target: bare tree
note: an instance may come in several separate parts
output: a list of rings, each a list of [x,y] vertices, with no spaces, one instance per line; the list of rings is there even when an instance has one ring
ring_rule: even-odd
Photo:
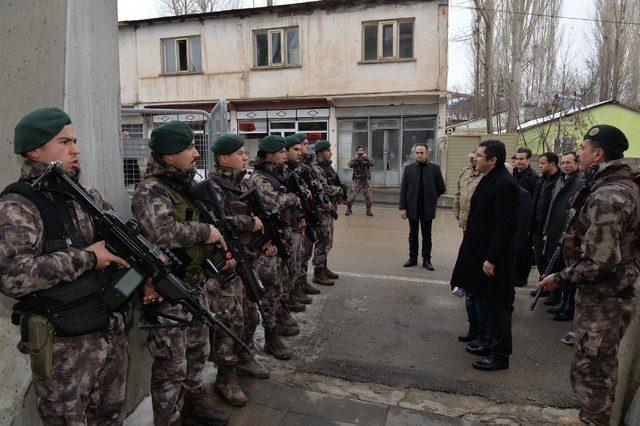
[[[168,15],[173,15],[178,16],[192,14],[207,13],[222,10],[237,9],[243,6],[244,0],[156,0],[161,11]]]
[[[593,28],[592,39],[593,57],[597,58],[598,68],[599,101],[611,99],[618,101],[623,97],[622,91],[625,86],[627,75],[625,67],[630,50],[630,39],[627,21],[632,10],[630,0],[595,0],[595,15],[596,23]]]
[[[483,54],[480,62],[482,67],[483,81],[484,114],[486,118],[486,130],[488,134],[493,133],[493,116],[494,110],[493,105],[494,83],[493,67],[494,61],[494,44],[495,28],[496,6],[495,0],[474,0],[477,12],[480,15],[482,24],[482,32]]]

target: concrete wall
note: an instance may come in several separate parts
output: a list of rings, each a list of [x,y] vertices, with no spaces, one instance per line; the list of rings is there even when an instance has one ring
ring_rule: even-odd
[[[447,38],[447,6],[440,6],[440,1],[400,1],[395,4],[356,5],[328,10],[308,8],[288,13],[275,13],[267,12],[246,16],[227,16],[215,19],[190,19],[148,24],[121,24],[119,32],[123,104],[205,101],[224,97],[230,100],[320,96],[426,92],[446,90]],[[414,36],[414,56],[417,61],[360,65],[362,21],[415,17]],[[295,68],[264,70],[254,70],[253,30],[288,26],[300,26],[301,66]],[[161,38],[200,35],[202,43],[203,73],[193,75],[161,76],[162,68]]]
[[[0,106],[0,185],[5,186],[19,177],[19,158],[13,154],[13,128],[21,116],[37,108],[45,106],[57,106],[66,110],[72,116],[78,136],[84,183],[97,188],[121,212],[129,214],[129,202],[124,190],[121,149],[119,143],[120,104],[118,83],[117,0],[22,0],[4,2],[0,22],[0,53],[5,60],[0,69],[0,91],[5,101]],[[0,395],[0,424],[33,425],[39,423],[35,410],[35,399],[32,391],[27,392],[30,381],[28,358],[18,352],[15,346],[18,340],[17,328],[9,323],[12,300],[0,296],[0,375],[2,379],[2,391]],[[136,333],[130,340],[131,371],[128,392],[128,408],[132,407],[148,389],[149,358],[140,337]]]

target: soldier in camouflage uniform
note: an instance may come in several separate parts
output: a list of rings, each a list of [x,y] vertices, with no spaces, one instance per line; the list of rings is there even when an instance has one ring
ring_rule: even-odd
[[[295,259],[291,257],[289,264],[291,286],[288,306],[291,311],[305,311],[305,304],[312,304],[312,299],[304,293],[300,279],[302,272],[302,266],[305,249],[305,240],[309,239],[306,229],[302,229],[294,226],[292,235],[291,250],[296,255]],[[287,136],[286,141],[287,160],[286,164],[289,172],[295,173],[299,184],[302,189],[309,194],[308,198],[312,197],[309,190],[300,175],[302,164],[302,153],[301,138],[299,134]],[[306,226],[311,226],[307,222]]]
[[[320,294],[320,290],[312,286],[307,280],[308,264],[312,256],[314,243],[305,235],[303,242],[303,249],[301,261],[301,271],[298,280],[296,284],[305,294],[310,295]],[[312,168],[313,158],[312,151],[307,138],[307,134],[300,133],[295,135],[301,141],[300,144],[302,154],[301,167]],[[322,185],[319,180],[313,179],[312,183],[317,191],[322,189]],[[333,206],[325,206],[328,208],[333,208]]]
[[[328,254],[331,249],[333,242],[334,219],[329,212],[325,211],[322,216],[322,225],[320,228],[320,234],[314,248],[313,260],[314,268],[314,275],[313,282],[322,285],[334,285],[334,279],[339,278],[338,274],[331,271],[327,265],[327,260]],[[320,141],[315,144],[313,149],[316,153],[316,159],[315,170],[322,183],[325,192],[330,198],[333,204],[333,208],[337,211],[337,202],[342,192],[342,188],[338,185],[337,178],[337,172],[333,169],[331,160],[332,154],[329,141]]]
[[[288,268],[280,256],[260,256],[255,265],[261,279],[266,286],[274,288],[265,295],[263,305],[272,324],[276,324],[275,329],[265,333],[265,352],[269,353],[280,359],[289,359],[292,354],[278,337],[278,334],[289,336],[299,334],[299,327],[295,319],[291,316],[287,307],[289,288],[290,284]],[[267,210],[281,210],[289,222],[294,208],[300,208],[300,202],[297,196],[286,191],[281,182],[287,157],[285,147],[285,139],[279,136],[267,136],[260,141],[258,148],[255,170],[248,180],[249,185],[257,190],[264,203]],[[282,237],[284,244],[290,247],[292,228],[288,227]],[[274,312],[277,320],[272,321]],[[289,251],[289,255],[297,255]],[[295,225],[301,227],[302,223]]]
[[[40,191],[34,191],[48,203],[59,207],[56,217],[66,211],[71,223],[65,227],[66,241],[55,249],[47,249],[54,245],[45,228],[53,225],[47,212],[39,208],[27,185],[27,192],[19,194],[7,187],[0,201],[0,291],[8,297],[21,299],[21,303],[36,302],[35,295],[43,296],[67,285],[90,284],[78,280],[112,264],[128,266],[126,262],[108,251],[104,241],[95,241],[95,233],[91,217],[78,203],[67,197],[61,196],[60,184],[55,178],[42,183]],[[33,381],[40,418],[45,425],[115,425],[122,424],[125,393],[126,371],[128,361],[125,338],[125,312],[104,314],[105,320],[90,325],[96,312],[83,312],[89,316],[73,318],[82,328],[87,324],[88,330],[76,330],[76,335],[66,335],[47,306],[33,309],[47,316],[55,328],[52,347],[52,370],[49,379],[42,378]],[[23,157],[21,180],[28,182],[42,174],[50,161],[61,161],[63,170],[76,182],[80,178],[79,153],[75,131],[68,115],[57,108],[44,108],[26,115],[15,128],[14,151]],[[111,208],[95,189],[87,190],[96,203],[103,208]]]
[[[628,149],[628,142],[624,134],[614,126],[598,125],[591,128],[585,135],[579,155],[581,168],[586,174],[588,187],[575,198],[574,208],[581,206],[569,232],[563,238],[564,242],[563,251],[569,266],[559,273],[548,276],[539,284],[543,291],[551,291],[563,284],[576,285],[577,289],[574,325],[576,329],[575,352],[571,370],[571,382],[575,393],[581,405],[579,420],[584,423],[598,425],[609,425],[617,380],[618,348],[633,313],[634,284],[640,274],[636,264],[640,234],[640,192],[629,167],[622,162],[623,152]]]
[[[132,198],[132,212],[139,221],[145,233],[152,242],[164,245],[176,253],[183,261],[183,270],[176,273],[200,292],[201,302],[207,307],[206,287],[213,286],[211,275],[202,268],[202,264],[216,246],[225,244],[217,228],[198,220],[199,216],[193,200],[186,196],[181,188],[190,186],[196,171],[195,164],[199,156],[193,141],[193,132],[183,123],[171,121],[153,130],[149,146],[152,150],[144,179],[138,186]],[[202,381],[202,372],[209,353],[209,330],[205,325],[198,324],[188,327],[156,328],[149,330],[147,340],[154,360],[152,365],[151,392],[155,425],[203,424],[227,424],[229,419],[228,414],[214,409]],[[183,307],[160,301],[151,304],[157,313],[190,321],[192,317]],[[232,364],[236,355],[222,351],[214,357],[219,365]],[[145,302],[158,300],[152,289],[145,289]],[[161,316],[155,319],[162,324],[173,322]],[[233,329],[234,322],[226,322]],[[233,310],[230,315],[239,313]]]
[[[226,215],[234,224],[235,229],[237,229],[244,244],[245,251],[252,262],[264,255],[270,256],[275,254],[275,247],[268,243],[260,250],[254,250],[250,243],[253,239],[262,230],[263,225],[259,218],[249,215],[247,205],[238,199],[248,188],[243,178],[245,177],[248,157],[244,148],[244,141],[240,136],[232,134],[220,135],[209,147],[214,154],[215,167],[210,176],[214,187],[224,205]],[[241,299],[243,318],[243,328],[242,339],[247,346],[252,347],[255,331],[259,322],[259,316],[257,307],[247,294],[244,286],[240,283],[238,299]],[[237,367],[238,373],[246,374],[254,378],[263,379],[269,378],[269,371],[259,364],[252,353],[236,346],[236,351],[239,361]]]
[[[366,204],[366,214],[369,216],[373,216],[372,211],[372,188],[370,183],[371,177],[371,166],[375,165],[375,161],[369,158],[365,152],[363,147],[356,147],[356,156],[348,162],[348,167],[353,169],[353,174],[352,178],[353,182],[350,193],[346,201],[347,207],[345,215],[351,215],[352,211],[351,207],[358,194],[362,191],[364,195]]]

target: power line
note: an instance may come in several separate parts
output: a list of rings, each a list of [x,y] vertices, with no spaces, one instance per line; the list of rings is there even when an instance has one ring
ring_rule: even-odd
[[[542,13],[534,13],[514,11],[503,9],[480,8],[473,6],[451,5],[449,7],[480,11],[481,10],[500,13],[505,13],[529,16],[543,17],[559,19],[563,19],[579,21],[608,23],[626,25],[631,25],[640,26],[640,22],[626,21],[616,21],[604,19],[600,20],[591,18],[583,18],[559,15],[548,14]]]

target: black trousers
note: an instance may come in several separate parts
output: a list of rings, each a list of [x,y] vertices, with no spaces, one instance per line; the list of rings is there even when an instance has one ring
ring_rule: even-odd
[[[421,228],[422,240],[422,258],[429,261],[431,260],[432,240],[431,241],[432,220],[422,219],[408,219],[410,228],[409,239],[409,254],[410,258],[418,259],[418,236],[419,228]]]
[[[487,328],[487,341],[491,350],[491,357],[495,359],[508,359],[512,352],[512,317],[513,305],[507,301],[491,298],[485,296],[483,300],[484,304],[484,311]]]

